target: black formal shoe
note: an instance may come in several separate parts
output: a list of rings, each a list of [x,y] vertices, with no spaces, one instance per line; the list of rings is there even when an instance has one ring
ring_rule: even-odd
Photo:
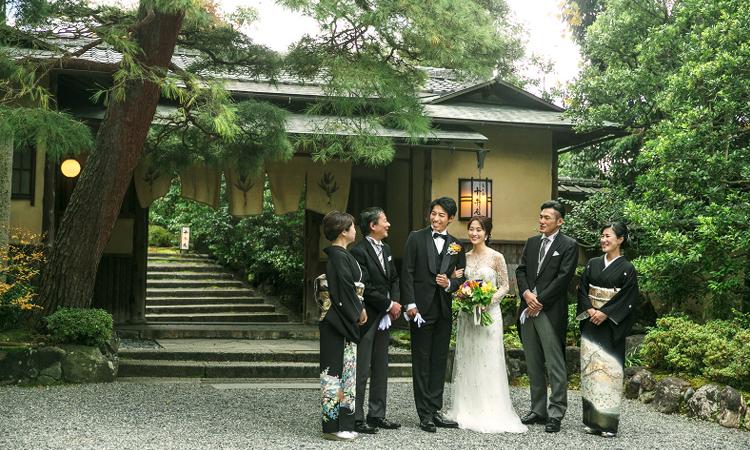
[[[368,434],[375,434],[379,431],[377,427],[370,426],[370,425],[364,422],[360,421],[356,421],[355,424],[355,430],[357,433]]]
[[[549,418],[546,423],[545,428],[545,432],[551,433],[558,432],[560,431],[561,427],[561,420],[557,418]]]
[[[439,413],[434,416],[433,420],[436,427],[447,428],[458,428],[458,423],[452,420],[446,418]]]
[[[526,425],[537,424],[547,424],[547,418],[543,417],[532,411],[521,418],[521,422]]]
[[[428,419],[423,419],[425,420],[421,420],[419,426],[422,430],[427,432],[434,433],[437,431],[435,423],[432,421]]]
[[[367,417],[367,424],[374,427],[386,429],[399,429],[401,426],[401,424],[389,420],[385,418]]]

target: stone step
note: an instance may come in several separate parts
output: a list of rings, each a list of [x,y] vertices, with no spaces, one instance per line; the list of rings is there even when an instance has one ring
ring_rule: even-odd
[[[257,361],[243,362],[239,361],[227,362],[143,360],[131,359],[121,359],[119,365],[118,377],[174,377],[221,378],[308,378],[315,379],[320,377],[319,363],[315,362],[275,362]],[[391,363],[389,367],[389,377],[411,377],[411,364],[403,363]]]
[[[220,272],[225,271],[223,267],[217,264],[213,263],[197,264],[199,263],[149,263],[147,266],[147,274],[159,272],[173,272],[177,271],[198,272]]]
[[[224,304],[243,305],[260,304],[264,304],[264,298],[256,296],[248,296],[244,297],[148,297],[146,300],[146,306],[186,305],[201,305]]]
[[[215,279],[233,279],[232,273],[222,272],[195,272],[185,271],[183,272],[175,271],[173,272],[147,272],[147,281],[160,280],[192,280]]]
[[[246,312],[275,312],[275,305],[267,304],[218,303],[214,304],[193,304],[187,305],[183,304],[169,305],[157,305],[147,302],[146,309],[146,314],[193,314],[197,315],[207,313],[223,313]]]
[[[247,288],[163,288],[153,288],[149,287],[146,291],[146,298],[159,297],[245,297],[257,297],[255,291]]]
[[[259,362],[319,362],[319,352],[315,351],[276,352],[216,351],[173,351],[162,349],[121,349],[118,353],[119,359],[138,360],[185,361],[198,361],[207,362],[211,361]],[[401,351],[397,352],[391,351],[389,355],[389,363],[396,363],[411,364],[411,353]]]
[[[213,260],[209,255],[201,254],[178,254],[156,253],[148,253],[147,258],[150,259],[178,260],[195,260],[200,261]]]
[[[174,313],[152,314],[146,314],[145,318],[147,322],[241,322],[284,322],[288,320],[287,315],[273,312],[269,313],[263,312],[238,312],[236,313],[207,313],[187,314]]]
[[[241,281],[228,279],[219,279],[213,280],[204,278],[199,280],[173,280],[169,279],[165,280],[147,280],[147,289],[154,288],[166,288],[170,289],[181,288],[205,288],[209,289],[218,288],[242,288],[245,286]]]
[[[133,325],[119,325],[116,330],[119,337],[135,339],[232,339],[265,340],[291,339],[306,340],[319,340],[319,331],[318,326],[287,322],[273,323],[218,323],[202,324],[178,322],[170,323],[156,323]]]

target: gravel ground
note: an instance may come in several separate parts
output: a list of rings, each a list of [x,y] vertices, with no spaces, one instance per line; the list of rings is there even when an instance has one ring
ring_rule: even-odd
[[[567,448],[649,448],[672,449],[695,448],[750,448],[750,432],[726,429],[716,424],[692,420],[682,416],[663,415],[636,401],[624,400],[620,437],[609,439],[584,434],[580,429],[581,401],[578,391],[571,391],[568,414],[563,423],[563,431],[553,435],[545,433],[542,426],[533,426],[526,435],[485,435],[469,431],[439,429],[435,435],[418,430],[410,383],[392,383],[389,387],[389,418],[402,422],[403,428],[397,431],[383,430],[375,436],[364,436],[352,443],[333,443],[321,440],[317,389],[297,385],[262,387],[257,384],[216,385],[168,381],[154,383],[120,382],[109,384],[32,388],[0,387],[0,449],[53,448],[142,449],[199,448],[335,448],[343,445],[347,448]],[[512,388],[513,403],[518,411],[524,411],[528,402],[528,389]]]

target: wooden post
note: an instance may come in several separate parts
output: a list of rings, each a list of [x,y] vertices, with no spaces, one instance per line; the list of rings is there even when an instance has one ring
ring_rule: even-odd
[[[420,214],[421,214],[422,224],[420,228],[424,227],[428,225],[427,212],[427,208],[433,199],[432,186],[432,151],[428,148],[424,153],[424,189],[423,193],[424,197],[424,201],[421,207]]]
[[[305,210],[304,229],[303,233],[304,237],[304,290],[302,302],[302,319],[304,323],[316,323],[319,319],[319,313],[317,304],[314,298],[314,288],[313,283],[316,277],[321,274],[324,268],[319,260],[320,234],[320,226],[322,222],[323,215],[309,210]]]
[[[133,236],[132,273],[132,302],[128,322],[136,324],[146,323],[145,316],[146,288],[148,244],[148,208],[142,208],[134,195],[135,211]]]

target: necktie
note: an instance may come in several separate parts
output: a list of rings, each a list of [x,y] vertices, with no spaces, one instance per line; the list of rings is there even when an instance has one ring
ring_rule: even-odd
[[[381,266],[385,272],[385,264],[383,252],[383,244],[381,243],[373,242],[376,253],[377,256]]]
[[[549,239],[548,237],[544,237],[541,242],[541,244],[539,252],[538,264],[537,269],[537,273],[539,272],[542,262],[543,261],[546,254],[547,248],[548,242],[549,244]]]

